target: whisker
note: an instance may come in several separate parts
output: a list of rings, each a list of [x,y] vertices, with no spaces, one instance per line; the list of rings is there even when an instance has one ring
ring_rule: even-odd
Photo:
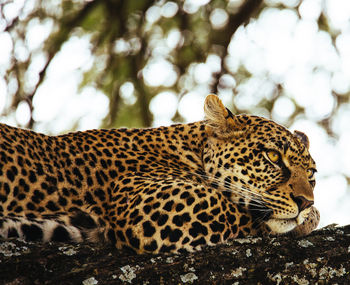
[[[250,204],[255,206],[260,207],[264,205],[264,202],[260,199],[259,198],[264,196],[260,194],[245,187],[238,186],[234,184],[219,180],[219,179],[213,176],[210,176],[206,174],[197,174],[196,172],[196,175],[207,180],[211,180],[213,184],[214,183],[225,188],[223,191],[225,191],[237,194],[241,196],[242,197],[246,197],[245,194],[250,194],[250,200],[251,198]],[[263,209],[259,209],[262,211],[267,211],[269,210]],[[254,202],[256,203],[251,203]]]
[[[247,193],[251,194],[251,198],[254,200],[261,202],[262,201],[257,199],[260,197],[264,197],[262,195],[245,187],[234,185],[236,184],[229,183],[225,181],[225,182],[220,180],[215,177],[212,176],[212,177],[205,174],[203,175],[202,173],[201,175],[197,174],[197,176],[201,176],[201,177],[206,179],[211,180],[216,184],[220,186],[222,186],[226,189],[223,191],[226,191],[239,194],[243,197],[245,197],[242,193],[244,194],[244,192]]]

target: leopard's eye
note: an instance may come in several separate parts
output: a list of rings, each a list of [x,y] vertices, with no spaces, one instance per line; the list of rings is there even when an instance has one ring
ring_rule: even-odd
[[[280,156],[279,152],[273,150],[269,150],[268,152],[267,150],[267,155],[270,161],[274,163],[278,163],[280,159]]]
[[[316,171],[316,169],[312,168],[308,168],[306,172],[307,172],[308,179],[312,179]]]

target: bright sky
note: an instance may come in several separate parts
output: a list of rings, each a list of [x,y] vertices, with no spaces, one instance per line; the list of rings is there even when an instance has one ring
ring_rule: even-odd
[[[321,212],[321,226],[331,223],[350,224],[349,206],[350,202],[350,194],[344,174],[350,176],[350,104],[345,104],[332,119],[332,126],[338,138],[331,138],[315,123],[330,114],[335,102],[331,90],[335,90],[340,96],[350,91],[350,0],[304,0],[299,11],[302,19],[292,10],[265,9],[257,20],[244,27],[239,28],[232,40],[229,49],[230,56],[225,64],[234,73],[241,64],[253,75],[247,82],[237,87],[235,79],[229,75],[223,76],[222,80],[228,88],[220,90],[219,95],[228,106],[232,103],[232,97],[236,106],[242,109],[250,109],[255,115],[264,115],[266,111],[256,108],[256,103],[263,99],[267,99],[275,83],[282,84],[286,92],[277,101],[273,110],[273,119],[282,124],[295,109],[294,101],[306,108],[305,116],[299,117],[291,128],[307,133],[311,142],[311,152],[318,165],[317,184],[315,192],[317,206]],[[77,87],[82,77],[82,73],[90,68],[92,63],[89,37],[78,38],[73,36],[63,47],[48,69],[47,77],[34,98],[35,109],[34,118],[38,122],[37,131],[53,133],[59,133],[71,128],[76,120],[81,119],[78,126],[80,130],[97,128],[108,110],[108,100],[105,95],[90,86],[79,91]],[[205,63],[193,64],[190,69],[195,87],[183,96],[179,103],[174,92],[168,91],[157,94],[151,102],[150,109],[155,116],[154,126],[172,124],[171,119],[178,108],[180,114],[189,122],[203,119],[203,100],[209,92],[207,83],[220,66],[220,58],[210,54]],[[178,30],[173,30],[162,40],[155,41],[155,46],[152,53],[154,59],[143,69],[143,75],[147,84],[151,86],[172,86],[177,79],[178,74],[166,57],[170,50],[182,39]],[[13,46],[8,34],[0,32],[0,112],[6,106],[11,102],[11,85],[7,86],[2,78],[10,57]],[[26,39],[29,49],[34,50],[42,45],[52,27],[52,22],[32,21]],[[319,30],[315,21],[320,15],[322,5],[326,6],[330,27],[338,32],[335,49],[328,34]],[[150,23],[156,21],[158,17],[172,17],[178,10],[177,4],[173,3],[153,8],[146,13],[146,18]],[[18,123],[25,124],[29,117],[28,107],[24,102],[13,115],[6,117],[0,117],[2,122],[14,125]],[[37,54],[27,73],[28,79],[27,88],[31,88],[43,63],[42,54]],[[215,9],[209,19],[216,28],[224,25],[227,20],[227,12],[221,9]],[[135,101],[133,85],[129,82],[121,86],[121,94],[130,104]],[[5,13],[8,19],[15,17],[25,0],[14,0],[12,5],[7,5]],[[185,8],[192,13],[196,12],[201,5],[207,4],[207,0],[195,1],[186,0]],[[29,52],[22,46],[17,44],[15,51],[19,58],[26,58]],[[122,49],[129,43],[117,41],[115,49]],[[291,6],[298,4],[298,0],[283,1]],[[5,24],[0,20],[0,31]],[[271,4],[279,0],[269,0]],[[32,0],[27,0],[29,7]],[[236,1],[229,1],[233,6]]]

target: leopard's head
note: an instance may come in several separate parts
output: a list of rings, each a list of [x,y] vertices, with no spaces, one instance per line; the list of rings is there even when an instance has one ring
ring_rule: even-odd
[[[251,212],[256,226],[264,225],[272,235],[289,232],[302,223],[307,216],[314,202],[313,190],[315,185],[315,179],[316,165],[309,152],[309,141],[306,135],[298,131],[292,133],[282,126],[274,122],[261,117],[246,115],[234,115],[225,107],[217,96],[209,95],[205,100],[206,130],[208,139],[203,154],[203,161],[207,179],[212,186],[222,191],[236,203],[247,209]]]

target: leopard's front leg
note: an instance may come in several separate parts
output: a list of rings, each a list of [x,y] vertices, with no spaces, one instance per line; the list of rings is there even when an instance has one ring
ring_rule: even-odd
[[[314,230],[316,229],[319,223],[320,219],[320,214],[316,207],[312,206],[308,215],[305,219],[303,223],[299,225],[294,229],[290,232],[293,236],[298,236],[296,237],[304,236],[309,234]]]

